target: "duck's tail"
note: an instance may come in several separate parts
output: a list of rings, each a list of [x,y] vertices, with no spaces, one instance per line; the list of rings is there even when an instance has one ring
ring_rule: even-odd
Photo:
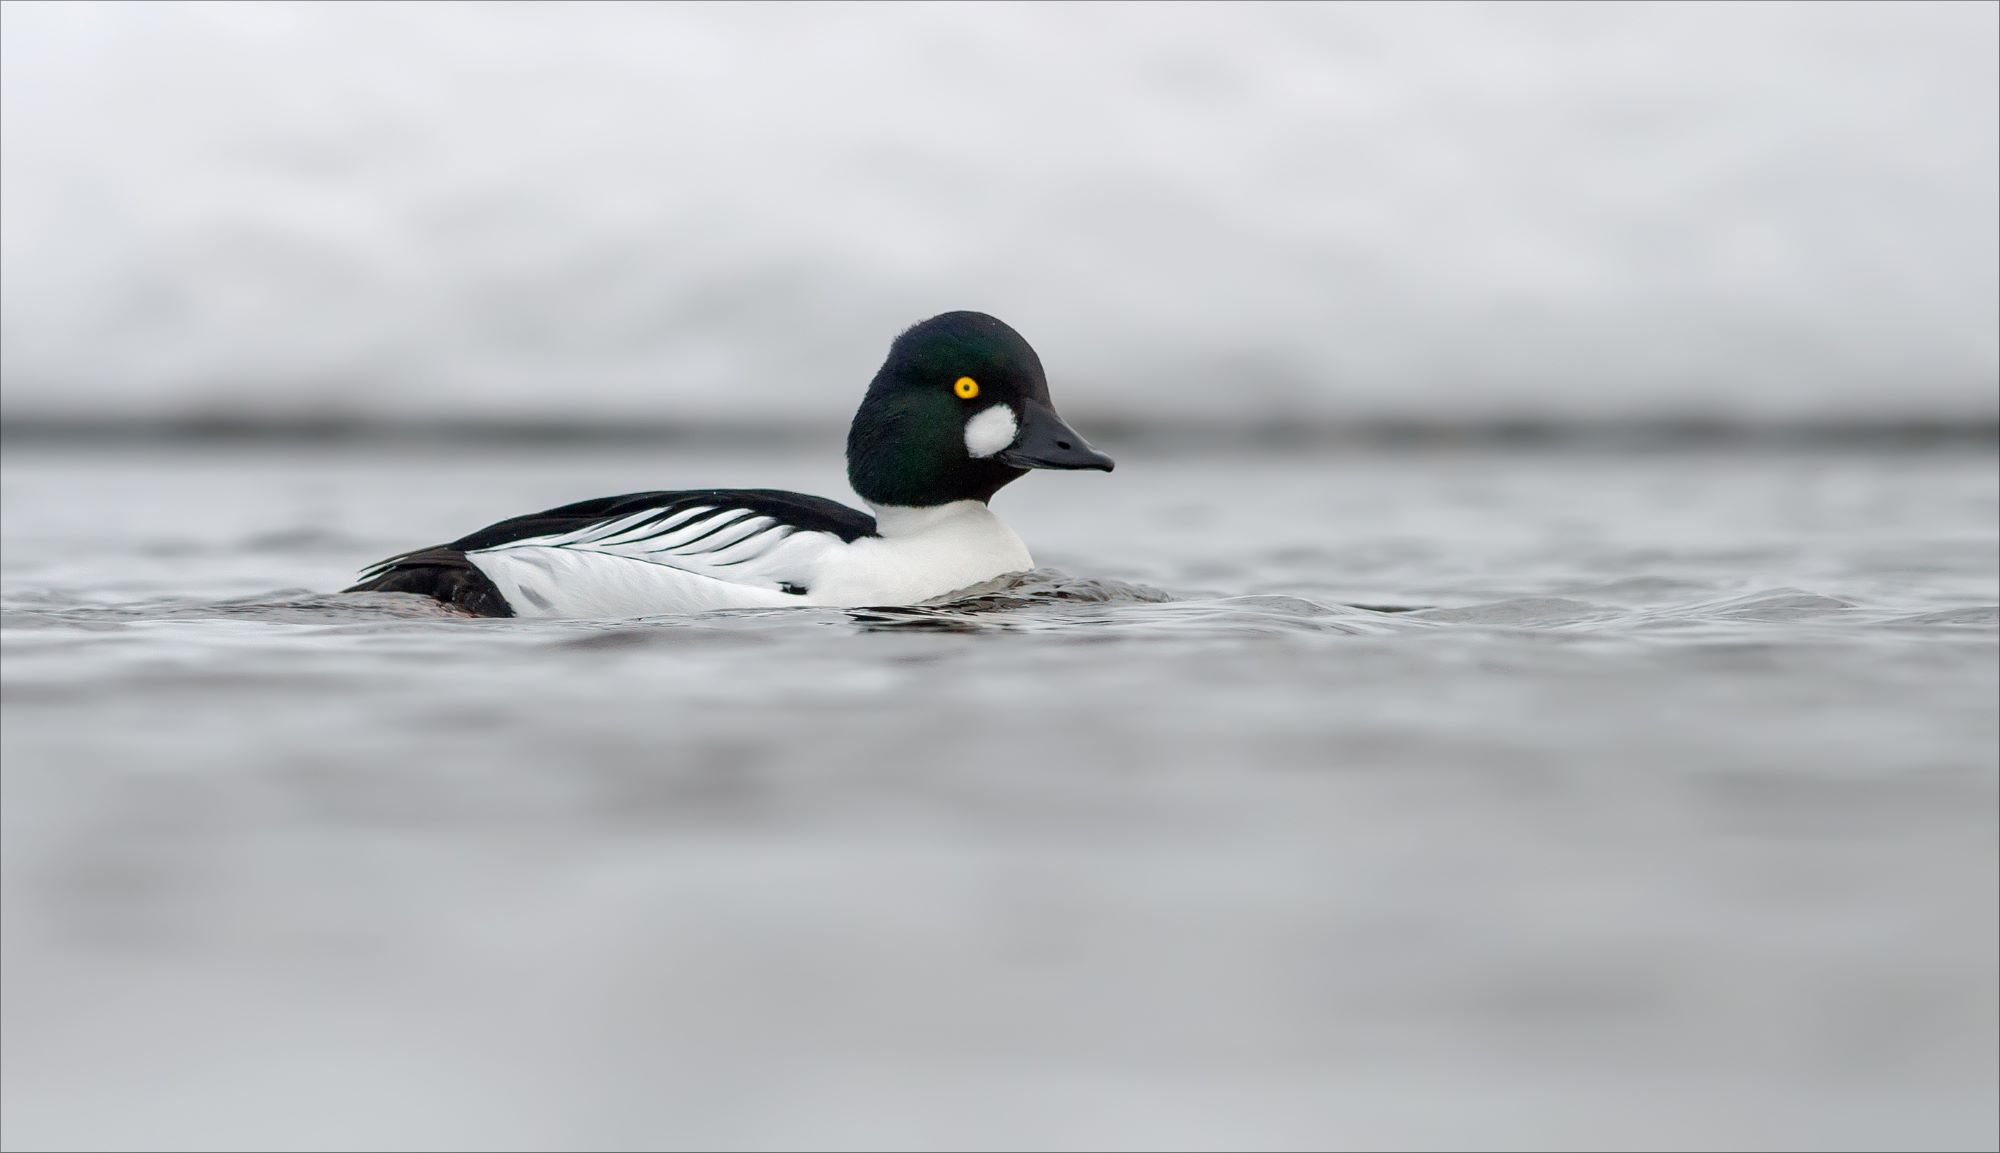
[[[361,581],[342,592],[403,592],[427,596],[476,616],[489,617],[511,617],[515,614],[496,585],[460,550],[440,545],[391,558],[367,570]]]

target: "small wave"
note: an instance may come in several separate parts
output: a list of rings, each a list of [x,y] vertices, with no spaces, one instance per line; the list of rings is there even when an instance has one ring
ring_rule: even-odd
[[[1889,623],[1913,626],[1939,626],[1981,628],[1989,630],[2000,629],[2000,605],[1993,605],[1924,612],[1897,617]]]
[[[1072,578],[1049,569],[1002,579],[998,588],[983,587],[941,601],[912,607],[847,610],[847,616],[867,628],[957,632],[1085,630],[1116,629],[1122,636],[1143,633],[1180,635],[1275,632],[1364,634],[1394,627],[1404,610],[1326,604],[1303,597],[1269,594],[1211,598],[1181,598],[1150,587],[1105,580]]]
[[[1609,619],[1625,614],[1623,610],[1586,601],[1560,597],[1524,597],[1473,605],[1416,610],[1408,615],[1415,618],[1442,624],[1526,626],[1561,626]]]
[[[1077,578],[1053,569],[1040,568],[1020,573],[1008,574],[925,602],[919,607],[946,608],[963,611],[990,611],[1044,604],[1153,604],[1170,602],[1176,599],[1172,594],[1148,586],[1108,579]]]
[[[1493,628],[1607,636],[1702,638],[1766,626],[1839,624],[1852,629],[1991,631],[2000,628],[2000,607],[1985,605],[1919,611],[1861,604],[1839,597],[1784,586],[1717,599],[1634,607],[1564,596],[1517,597],[1445,606],[1344,603],[1283,594],[1187,597],[1142,584],[1038,569],[1002,577],[922,604],[896,607],[747,609],[609,622],[484,621],[424,597],[403,593],[333,593],[293,588],[227,599],[160,598],[116,603],[78,603],[73,596],[43,593],[9,597],[3,614],[9,630],[104,630],[152,622],[201,620],[395,628],[398,622],[520,630],[555,628],[561,645],[610,651],[699,632],[740,636],[843,624],[864,630],[961,633],[1064,632],[1118,635],[1269,633],[1364,635],[1433,630]]]
[[[184,598],[159,598],[110,604],[76,604],[74,599],[57,595],[11,599],[4,615],[9,627],[109,627],[146,622],[185,620],[246,620],[279,623],[348,623],[382,618],[421,619],[467,619],[464,613],[425,597],[399,593],[330,593],[305,590],[278,590],[253,596],[215,600]]]
[[[1837,598],[1790,588],[1779,588],[1747,595],[1707,606],[1707,615],[1717,619],[1775,621],[1801,621],[1842,613],[1857,607],[1855,603]]]
[[[1632,606],[1660,603],[1675,597],[1695,595],[1710,587],[1698,581],[1647,574],[1639,574],[1566,587],[1564,591],[1584,600]]]

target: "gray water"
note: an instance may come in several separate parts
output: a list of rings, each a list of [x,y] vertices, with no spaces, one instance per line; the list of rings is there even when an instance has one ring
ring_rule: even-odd
[[[1125,452],[1114,476],[1030,476],[996,500],[1044,567],[941,607],[564,623],[459,620],[412,598],[328,596],[365,563],[514,513],[615,490],[746,483],[845,493],[833,462],[788,455],[220,449],[43,450],[11,445],[0,468],[5,1143],[12,1147],[828,1147],[1995,1147],[2000,718],[2000,468],[1990,447],[1935,453],[1306,452],[1251,458]]]

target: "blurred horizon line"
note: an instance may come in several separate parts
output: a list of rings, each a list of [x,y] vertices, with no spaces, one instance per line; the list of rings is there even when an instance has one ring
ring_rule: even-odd
[[[1293,418],[1233,422],[1093,416],[1082,422],[1099,443],[1186,449],[1284,450],[1330,447],[1434,448],[1439,447],[1730,449],[1827,448],[1920,449],[1951,447],[2000,447],[2000,416],[1869,417],[1613,416],[1588,417],[1504,416],[1451,419],[1368,415],[1349,419]],[[0,418],[0,446],[251,445],[538,447],[661,445],[746,448],[821,447],[844,434],[844,422],[709,417],[680,420],[511,417],[419,417],[390,420],[334,415],[189,415],[148,417],[40,415]]]

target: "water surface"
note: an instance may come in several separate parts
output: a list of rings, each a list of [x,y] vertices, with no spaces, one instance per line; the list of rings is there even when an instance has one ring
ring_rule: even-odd
[[[786,455],[146,449],[54,452],[10,445],[0,471],[5,1141],[11,1147],[855,1146],[1993,1147],[2000,884],[2000,469],[1990,448],[1940,453],[1442,452],[1133,457],[1111,476],[1030,476],[996,500],[1043,567],[947,604],[889,611],[779,610],[605,623],[462,620],[411,597],[329,595],[366,562],[519,512],[613,491],[742,483],[845,494],[836,463]]]

